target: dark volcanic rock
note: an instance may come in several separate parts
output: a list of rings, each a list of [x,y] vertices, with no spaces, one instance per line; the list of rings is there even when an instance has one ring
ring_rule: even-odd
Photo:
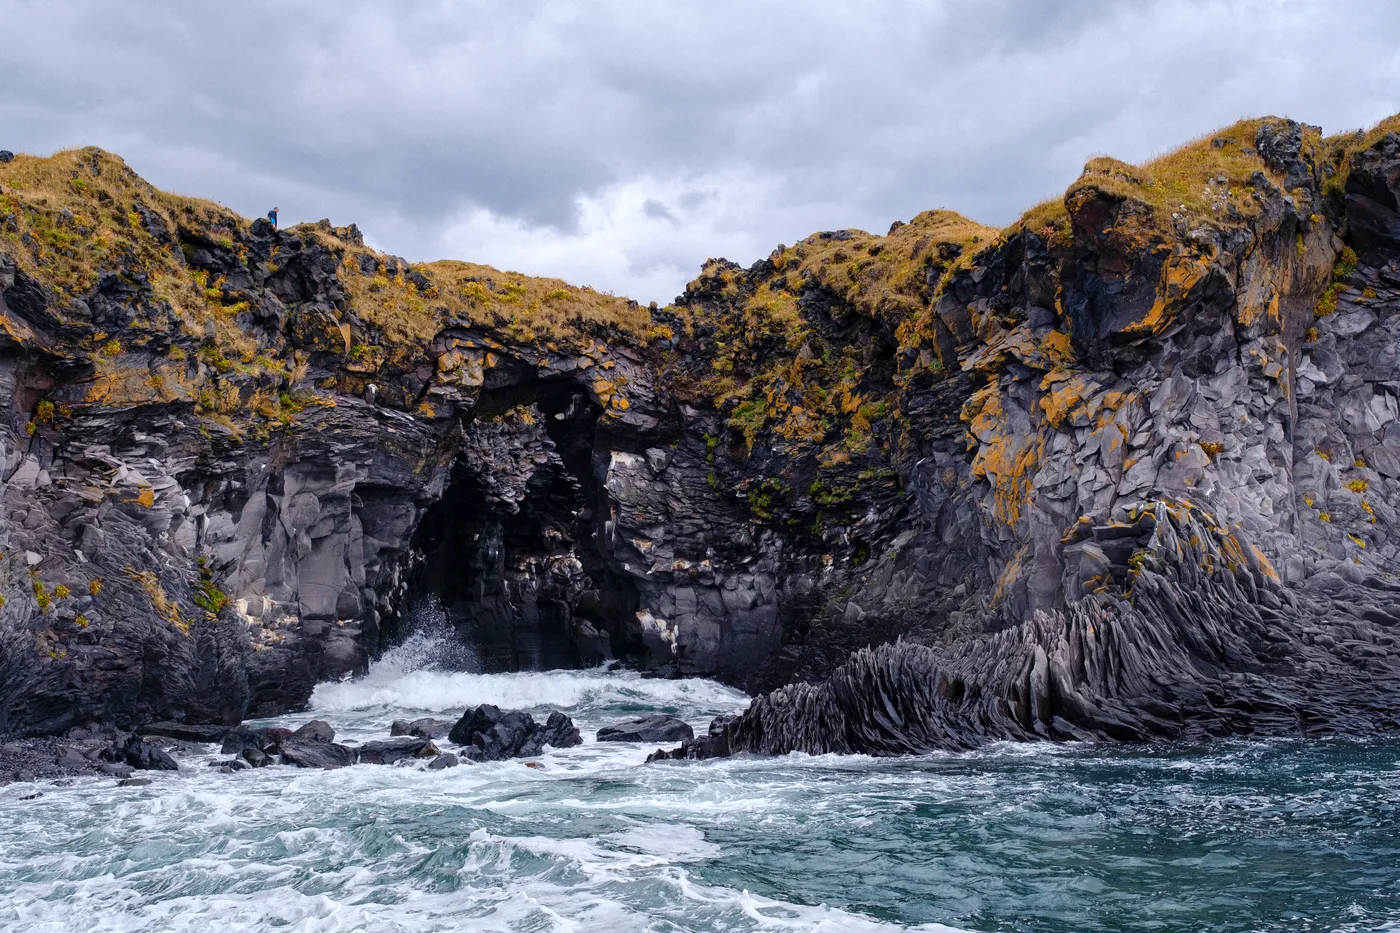
[[[439,738],[449,734],[454,724],[452,721],[429,718],[422,718],[411,721],[403,720],[395,720],[391,725],[391,736],[411,735],[426,738]]]
[[[273,763],[272,758],[256,748],[249,747],[245,747],[238,753],[240,758],[252,767],[256,768],[268,766]]]
[[[449,753],[442,753],[434,757],[427,767],[427,770],[435,771],[459,766],[459,759],[455,754]]]
[[[1400,731],[1400,658],[1376,648],[1393,640],[1391,615],[1366,590],[1337,579],[1321,592],[1290,593],[1275,580],[1256,548],[1189,509],[1158,503],[1130,603],[1113,596],[1084,599],[1066,612],[1042,613],[1012,629],[938,649],[903,642],[857,653],[825,683],[792,685],[756,700],[749,710],[706,737],[650,759],[719,757],[743,751],[777,755],[791,751],[892,755],[971,748],[997,740],[1197,740],[1224,735],[1289,736],[1363,735]],[[1400,597],[1400,585],[1391,584],[1388,593]]]
[[[1393,118],[1372,132],[1325,139],[1309,125],[1265,117],[1147,167],[1095,158],[1063,197],[999,232],[945,212],[926,211],[882,237],[851,230],[809,237],[747,267],[710,261],[672,308],[651,311],[568,288],[570,312],[525,322],[517,311],[559,298],[557,284],[410,263],[365,249],[350,228],[275,228],[160,194],[114,157],[88,148],[20,164],[53,175],[43,200],[0,182],[20,208],[0,218],[0,585],[0,736],[46,736],[88,724],[228,723],[305,708],[315,683],[361,672],[417,599],[439,599],[489,671],[621,661],[668,676],[712,675],[760,694],[788,684],[692,750],[866,749],[882,753],[1013,738],[1279,733],[1392,729],[1391,671],[1400,653],[1393,577],[1400,560],[1400,145]],[[498,711],[465,735],[475,757],[519,755],[569,736]],[[222,309],[213,328],[167,299],[171,284]],[[289,736],[271,730],[224,744],[275,752]],[[47,754],[42,766],[66,773],[88,752]],[[58,230],[74,249],[43,249]]]
[[[210,743],[221,742],[230,731],[230,726],[208,725],[199,725],[171,722],[157,722],[144,725],[136,731],[140,734],[167,737],[192,742]]]
[[[402,759],[420,757],[433,757],[439,752],[429,739],[417,736],[404,736],[385,740],[377,740],[364,743],[359,749],[359,762],[363,764],[392,764]]]
[[[694,739],[694,733],[691,727],[682,720],[666,715],[654,715],[615,724],[600,729],[597,734],[597,741],[636,742],[655,742],[688,741]]]
[[[284,763],[304,768],[337,769],[355,764],[358,757],[356,749],[330,742],[318,741],[303,741],[285,740],[280,745],[280,753]]]
[[[479,761],[492,761],[539,755],[547,744],[556,748],[566,748],[581,744],[581,736],[570,718],[559,712],[552,712],[544,724],[537,723],[530,714],[517,711],[502,711],[493,705],[485,704],[465,713],[452,729],[449,738],[455,743],[465,746],[464,757]]]
[[[123,754],[127,764],[139,770],[178,770],[178,765],[170,755],[156,743],[133,736],[123,748]]]
[[[335,731],[327,722],[320,720],[312,720],[295,730],[292,735],[292,740],[298,742],[333,742],[335,737]]]
[[[228,731],[223,738],[221,744],[221,753],[226,754],[236,754],[246,749],[252,749],[260,752],[264,750],[265,730],[247,728],[239,726]]]

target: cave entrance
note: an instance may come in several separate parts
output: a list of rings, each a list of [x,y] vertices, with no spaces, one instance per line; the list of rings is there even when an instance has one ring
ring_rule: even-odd
[[[472,647],[485,673],[586,667],[631,654],[638,595],[629,582],[606,567],[598,541],[606,521],[606,500],[593,463],[599,406],[572,382],[540,383],[485,392],[466,427],[463,447],[453,464],[443,497],[427,510],[413,538],[408,607],[435,598],[462,640]]]

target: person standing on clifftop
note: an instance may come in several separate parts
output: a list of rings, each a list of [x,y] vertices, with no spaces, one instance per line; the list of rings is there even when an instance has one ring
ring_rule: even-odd
[[[275,207],[268,212],[267,217],[274,229],[276,229],[278,224],[278,214],[279,208]]]

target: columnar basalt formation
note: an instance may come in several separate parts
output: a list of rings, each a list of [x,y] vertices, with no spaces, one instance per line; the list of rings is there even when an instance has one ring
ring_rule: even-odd
[[[814,235],[746,269],[713,260],[673,306],[649,309],[590,291],[462,263],[412,264],[365,248],[357,230],[320,223],[279,232],[209,204],[156,192],[110,154],[88,149],[0,165],[0,375],[11,402],[0,436],[4,483],[0,541],[0,733],[46,733],[89,721],[225,721],[297,707],[317,681],[361,670],[414,600],[436,596],[495,669],[619,659],[778,692],[684,754],[787,749],[895,752],[1005,738],[1362,731],[1394,727],[1400,480],[1400,124],[1327,139],[1306,125],[1271,119],[1240,123],[1143,167],[1096,158],[1064,196],[999,232],[945,212],[926,212],[878,237],[852,230]]]

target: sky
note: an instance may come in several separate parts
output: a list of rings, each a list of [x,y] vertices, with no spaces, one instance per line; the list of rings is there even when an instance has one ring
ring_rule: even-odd
[[[373,246],[412,260],[465,259],[666,304],[710,256],[747,264],[814,232],[851,227],[878,232],[925,209],[948,208],[997,227],[1064,189],[1093,154],[1141,161],[1245,116],[1286,115],[1336,131],[1367,126],[1400,109],[1400,4],[1374,1],[1020,0],[614,2],[279,0],[211,2],[0,0],[0,148],[40,154],[92,144],[114,151],[157,187],[216,200],[250,217],[279,206],[283,224],[329,217],[337,226],[355,221]]]

